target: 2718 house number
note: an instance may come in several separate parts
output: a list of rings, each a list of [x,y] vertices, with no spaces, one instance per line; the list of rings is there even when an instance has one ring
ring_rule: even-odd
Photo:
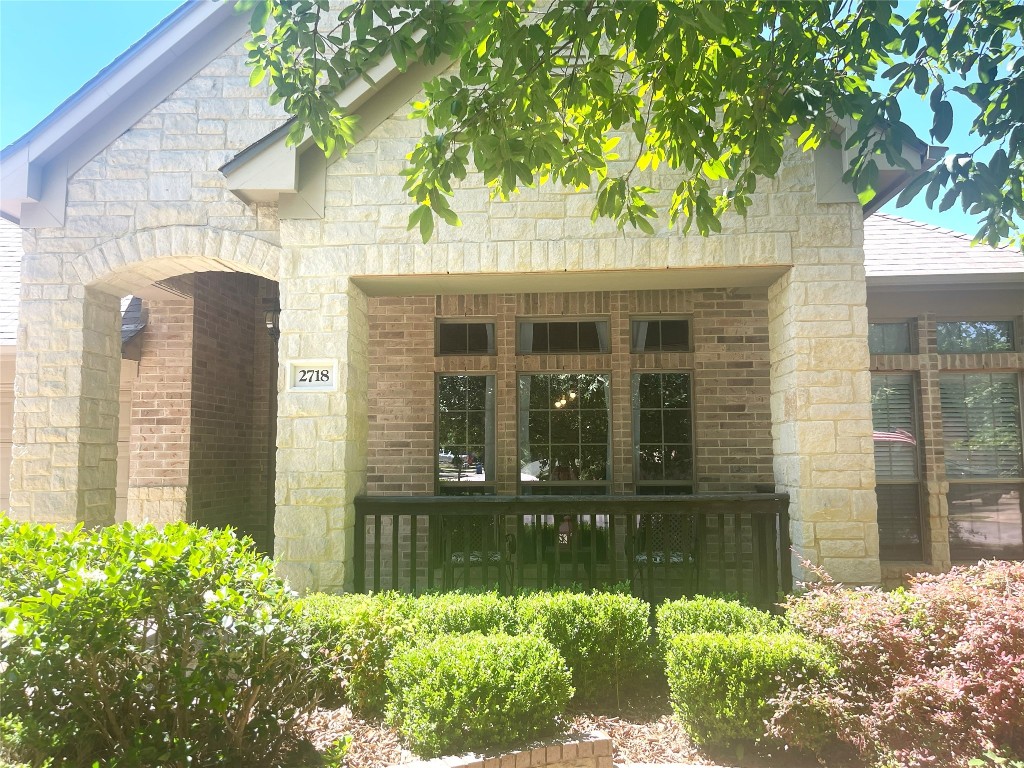
[[[335,391],[337,384],[337,360],[296,360],[289,363],[288,387],[289,391]]]

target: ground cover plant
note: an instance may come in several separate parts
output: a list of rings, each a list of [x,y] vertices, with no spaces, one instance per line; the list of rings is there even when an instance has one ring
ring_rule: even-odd
[[[314,674],[305,639],[296,622],[294,596],[274,574],[272,561],[255,553],[252,542],[230,533],[177,524],[163,528],[119,526],[89,531],[58,532],[48,525],[18,524],[0,516],[0,667],[3,671],[3,743],[11,758],[38,765],[50,758],[55,765],[165,765],[267,764],[277,759],[297,718],[316,704]]]
[[[787,618],[794,627],[832,649],[839,671],[833,679],[791,686],[783,693],[770,731],[792,744],[825,753],[843,745],[863,765],[923,766],[928,765],[965,766],[992,747],[1014,759],[1024,756],[1024,630],[1024,562],[989,562],[954,569],[947,574],[915,576],[907,588],[890,592],[873,589],[846,590],[824,578],[820,586],[788,602]]]

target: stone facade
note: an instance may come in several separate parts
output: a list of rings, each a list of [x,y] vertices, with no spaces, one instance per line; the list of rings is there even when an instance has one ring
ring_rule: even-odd
[[[625,290],[678,292],[723,321],[707,325],[688,364],[717,384],[702,393],[711,409],[741,400],[755,417],[749,426],[728,422],[744,445],[707,445],[703,475],[710,490],[743,482],[771,482],[792,496],[792,536],[800,555],[824,564],[840,580],[876,584],[880,577],[875,519],[861,208],[855,203],[817,203],[813,156],[790,150],[778,178],[763,182],[747,218],[728,217],[722,235],[702,238],[661,227],[650,237],[590,222],[590,198],[550,188],[527,190],[510,203],[491,202],[480,176],[467,178],[455,199],[465,226],[440,226],[427,246],[405,226],[411,207],[397,174],[422,127],[400,112],[371,130],[346,158],[328,166],[323,219],[279,219],[274,204],[244,204],[227,189],[220,166],[284,120],[261,88],[249,88],[241,42],[203,69],[70,178],[64,226],[32,230],[26,237],[11,497],[12,515],[68,525],[112,522],[117,430],[118,297],[175,276],[207,272],[242,272],[277,282],[281,310],[277,393],[275,550],[281,571],[299,589],[341,590],[351,583],[353,498],[369,489],[425,490],[422,469],[388,479],[367,464],[383,460],[379,414],[370,408],[371,370],[385,340],[372,318],[389,302],[407,302],[419,322],[470,293],[494,296],[494,315],[511,318],[520,309],[518,296],[588,293],[606,298],[609,316],[627,313]],[[338,388],[316,393],[292,390],[286,377],[290,362],[312,358],[337,360]],[[181,490],[143,491],[137,482],[136,509],[151,492],[163,515],[180,516]],[[504,430],[498,449],[506,477],[515,458],[514,434]],[[619,435],[617,490],[628,491],[628,454]],[[420,415],[408,443],[417,452],[430,442]],[[731,475],[733,447],[749,454],[742,480]],[[436,370],[408,352],[417,376],[428,382]],[[236,384],[251,399],[260,375],[254,372]],[[757,366],[731,368],[741,353]],[[733,337],[744,337],[750,350],[737,352]],[[190,445],[190,464],[200,454]]]

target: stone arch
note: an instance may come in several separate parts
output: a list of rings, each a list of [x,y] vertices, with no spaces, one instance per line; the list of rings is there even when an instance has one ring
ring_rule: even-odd
[[[284,251],[279,246],[255,236],[206,226],[171,225],[154,229],[139,230],[95,247],[75,258],[74,265],[82,284],[111,294],[126,295],[157,281],[192,272],[242,272],[277,281]]]

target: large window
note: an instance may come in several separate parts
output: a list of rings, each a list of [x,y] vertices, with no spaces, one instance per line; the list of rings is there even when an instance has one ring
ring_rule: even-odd
[[[1017,375],[1010,373],[972,373],[968,374],[943,374],[940,378],[940,392],[947,478],[949,482],[948,500],[951,556],[955,560],[971,560],[983,557],[1024,558],[1024,543],[1022,539],[1022,490],[1024,486],[1024,459],[1022,453],[1020,395]]]
[[[872,378],[872,406],[880,553],[881,558],[887,560],[921,560],[923,540],[919,491],[919,457],[915,397],[915,380],[911,374],[875,374]]]
[[[444,375],[437,378],[437,482],[441,494],[494,493],[494,377],[489,375]]]
[[[693,418],[690,379],[689,373],[674,372],[670,373],[635,373],[632,380],[633,433],[635,478],[637,493],[657,494],[688,493],[693,491]]]
[[[609,376],[605,374],[526,374],[519,377],[519,441],[521,490],[525,493],[605,493],[610,476],[610,431]]]

